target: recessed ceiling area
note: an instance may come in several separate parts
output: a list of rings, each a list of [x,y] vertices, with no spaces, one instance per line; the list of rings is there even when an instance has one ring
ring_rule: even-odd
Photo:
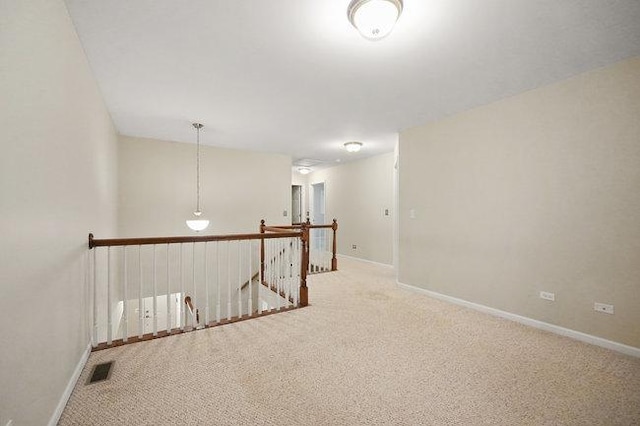
[[[347,19],[348,0],[229,0],[66,0],[67,6],[119,134],[193,143],[192,121],[205,124],[201,142],[208,145],[286,154],[297,160],[330,164],[392,151],[400,131],[633,56],[640,55],[640,4],[637,0],[615,1],[589,0],[500,0],[479,2],[475,0],[405,0],[403,12],[390,36],[378,41],[365,40]],[[354,156],[345,152],[343,143],[354,140],[364,142],[364,148]]]

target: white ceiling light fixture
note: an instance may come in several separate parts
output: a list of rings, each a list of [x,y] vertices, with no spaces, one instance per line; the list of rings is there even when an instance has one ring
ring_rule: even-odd
[[[312,170],[310,168],[306,167],[300,167],[297,169],[300,174],[305,175],[309,174]]]
[[[364,37],[370,40],[379,40],[385,37],[391,32],[403,9],[403,0],[352,0],[348,7],[348,18],[351,23],[360,33]]]
[[[197,130],[197,139],[196,162],[196,209],[193,214],[195,219],[186,220],[187,226],[194,231],[198,232],[206,229],[209,225],[209,220],[202,218],[202,213],[200,209],[200,131],[203,127],[203,125],[199,123],[193,123],[193,127]]]
[[[363,144],[360,142],[355,141],[345,142],[344,145],[345,149],[349,152],[358,152],[362,148]]]

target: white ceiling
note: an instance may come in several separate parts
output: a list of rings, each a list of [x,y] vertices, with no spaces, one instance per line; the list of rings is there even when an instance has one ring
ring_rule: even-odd
[[[347,0],[65,0],[118,131],[125,135],[193,142],[196,135],[189,122],[200,121],[205,125],[201,141],[209,145],[290,154],[295,161],[305,159],[334,164],[337,159],[344,161],[392,151],[399,131],[629,57],[640,55],[640,0],[405,0],[405,9],[391,36],[375,43],[362,38],[346,19]],[[366,145],[361,153],[346,155],[341,145],[348,140],[360,140]]]

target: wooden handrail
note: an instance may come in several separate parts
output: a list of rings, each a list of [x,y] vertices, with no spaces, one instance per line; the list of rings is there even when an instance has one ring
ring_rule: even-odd
[[[260,240],[276,238],[297,238],[301,236],[300,232],[279,232],[275,234],[255,233],[257,234],[239,234],[217,235],[189,236],[163,237],[127,238],[105,239],[95,239],[92,233],[89,234],[89,250],[95,247],[108,246],[150,245],[159,244],[186,243],[199,242],[222,241],[249,240]]]
[[[281,232],[281,230],[296,229],[301,229],[302,225],[303,224],[296,224],[292,225],[285,225],[269,226],[265,226],[266,230],[272,230],[269,228],[273,228],[275,233],[276,232]],[[314,225],[309,223],[310,224],[306,224],[307,228],[312,229],[316,229],[320,228],[331,229],[333,226],[333,224]],[[334,221],[336,220],[335,218]]]
[[[194,307],[190,296],[186,296],[184,300],[186,305],[188,308],[192,316],[193,316],[194,312]],[[195,313],[196,323],[198,324],[200,323],[199,314],[199,310],[195,309]]]
[[[294,228],[292,227],[286,228],[283,226],[273,227],[275,226],[265,226],[264,229],[265,233],[266,231],[282,233],[293,232],[288,229],[302,229],[300,228]]]

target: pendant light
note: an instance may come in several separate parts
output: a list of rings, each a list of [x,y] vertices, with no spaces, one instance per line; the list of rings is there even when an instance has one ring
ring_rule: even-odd
[[[348,18],[351,23],[360,33],[364,37],[370,40],[379,40],[385,37],[391,32],[403,9],[403,4],[402,0],[352,0],[348,7]]]
[[[202,213],[200,209],[200,131],[203,127],[203,125],[199,123],[193,123],[193,127],[196,129],[197,133],[196,168],[196,209],[193,214],[195,219],[186,220],[186,223],[189,228],[197,232],[206,229],[209,225],[209,221],[201,217]]]

